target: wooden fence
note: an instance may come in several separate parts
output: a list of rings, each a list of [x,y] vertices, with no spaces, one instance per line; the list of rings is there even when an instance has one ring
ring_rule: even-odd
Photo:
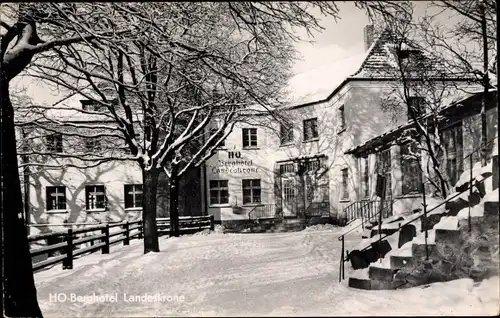
[[[30,253],[33,260],[33,270],[36,271],[61,262],[63,269],[73,269],[73,260],[77,257],[82,255],[96,252],[100,250],[102,254],[109,254],[110,250],[110,246],[121,242],[125,245],[129,245],[131,239],[135,238],[139,239],[143,239],[143,224],[141,219],[136,221],[127,221],[115,223],[108,223],[76,229],[70,228],[66,231],[54,232],[28,236],[29,245],[34,245],[38,242],[51,240],[53,244],[48,243],[41,247],[30,249]],[[180,217],[179,220],[180,234],[191,234],[205,229],[214,230],[214,218],[212,214],[208,216]],[[159,236],[168,234],[170,229],[170,218],[157,218],[158,232]],[[46,260],[35,262],[36,256],[47,255]]]

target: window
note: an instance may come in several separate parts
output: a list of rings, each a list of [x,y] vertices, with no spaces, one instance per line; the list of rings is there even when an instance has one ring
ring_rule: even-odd
[[[101,150],[100,149],[100,140],[97,138],[86,138],[85,141],[85,147],[87,152],[92,152]]]
[[[107,203],[105,192],[105,187],[102,185],[95,185],[91,186],[86,186],[85,190],[86,190],[86,210],[101,209],[105,209],[106,207],[106,201]]]
[[[417,118],[425,114],[425,99],[424,97],[420,97],[412,96],[414,97],[409,97],[408,102],[407,116],[408,120],[412,120],[411,114],[409,110],[411,108],[415,114]]]
[[[454,126],[447,129],[443,132],[443,140],[446,156],[446,163],[445,161],[447,175],[451,184],[451,185],[455,185],[460,175],[463,171],[463,146],[462,127],[459,123],[459,125]]]
[[[210,203],[213,204],[227,204],[229,201],[228,184],[228,180],[210,180],[209,186],[210,190]]]
[[[243,147],[256,147],[257,145],[257,128],[244,128],[242,129],[243,137]]]
[[[284,144],[288,144],[292,142],[293,142],[293,130],[291,126],[282,124],[280,128],[280,141],[282,145]]]
[[[402,180],[402,195],[413,193],[421,193],[422,179],[422,174],[420,164],[420,155],[418,152],[416,143],[408,143],[400,147],[401,153],[400,160],[401,160]]]
[[[261,184],[260,179],[248,179],[246,180],[242,180],[243,198],[243,204],[261,203]]]
[[[89,100],[81,100],[82,108],[85,111],[90,111],[99,112],[103,110],[104,108],[104,106],[98,102],[97,101]]]
[[[46,137],[46,141],[47,151],[49,152],[62,153],[63,151],[62,134],[60,133],[56,133],[49,135]]]
[[[66,210],[66,199],[65,186],[48,186],[46,189],[46,208],[48,211],[53,210]]]
[[[341,170],[342,174],[342,193],[341,200],[349,200],[348,183],[348,169],[346,168]]]
[[[344,105],[343,105],[339,108],[338,112],[339,122],[339,132],[341,132],[346,129],[346,127]]]
[[[369,164],[368,157],[364,158],[361,158],[362,162],[362,179],[363,191],[363,195],[365,198],[370,197],[369,178]]]
[[[136,184],[132,185],[124,185],[125,201],[125,208],[138,208],[142,207],[143,188],[142,184]]]
[[[293,163],[287,163],[289,164],[284,164],[280,165],[280,174],[291,173],[293,173],[295,171]]]
[[[308,119],[303,121],[303,126],[304,132],[303,130],[304,137],[304,141],[307,141],[312,140],[318,138],[317,119],[318,118],[311,118],[313,119]]]
[[[385,193],[387,198],[392,197],[392,181],[391,176],[392,178],[391,159],[391,152],[390,148],[389,148],[376,153],[376,167],[377,174],[384,176],[386,181],[385,188]]]
[[[307,160],[305,163],[305,172],[316,172],[320,167],[320,163],[318,159],[310,159],[312,160]]]

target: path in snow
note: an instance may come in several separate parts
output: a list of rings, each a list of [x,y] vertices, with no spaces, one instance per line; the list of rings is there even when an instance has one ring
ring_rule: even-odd
[[[360,315],[409,314],[417,315],[436,314],[492,314],[498,311],[498,278],[484,283],[478,288],[474,288],[471,280],[465,280],[397,291],[365,291],[346,288],[346,282],[339,284],[338,279],[340,244],[337,240],[340,229],[289,233],[261,234],[221,234],[185,236],[178,238],[160,238],[161,253],[142,254],[142,241],[135,241],[128,247],[112,247],[109,255],[93,254],[74,261],[74,270],[61,270],[60,266],[35,274],[40,305],[45,317],[77,317],[179,315],[185,316],[216,315]],[[62,293],[70,298],[72,293],[79,296],[117,294],[118,298],[116,302],[55,301],[50,299],[50,293]],[[183,297],[185,301],[127,302],[123,300],[123,293],[129,295],[160,294],[171,297]],[[346,248],[354,243],[347,241]]]

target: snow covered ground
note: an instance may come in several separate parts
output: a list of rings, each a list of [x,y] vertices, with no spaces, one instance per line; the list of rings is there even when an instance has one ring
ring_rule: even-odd
[[[133,240],[130,246],[112,246],[109,255],[93,254],[74,261],[74,270],[62,270],[60,264],[48,270],[35,274],[39,302],[45,317],[98,317],[163,316],[167,315],[184,316],[270,316],[327,315],[331,316],[350,315],[491,315],[499,312],[499,277],[476,284],[467,279],[396,291],[366,291],[347,288],[347,280],[339,284],[338,279],[340,244],[337,238],[342,229],[318,225],[316,228],[293,233],[253,234],[223,234],[197,235],[160,239],[161,253],[142,254],[142,241]],[[355,233],[346,239],[346,249],[355,244],[360,235]]]

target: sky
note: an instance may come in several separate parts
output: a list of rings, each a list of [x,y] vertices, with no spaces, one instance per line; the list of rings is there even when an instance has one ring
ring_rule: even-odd
[[[313,38],[308,38],[305,32],[298,35],[314,43],[304,42],[296,42],[296,47],[301,57],[295,64],[292,70],[296,75],[289,83],[289,89],[294,93],[292,99],[304,99],[305,95],[309,99],[314,99],[321,95],[327,95],[345,78],[355,72],[360,65],[365,55],[364,44],[364,28],[370,21],[365,11],[357,8],[353,2],[338,2],[339,16],[337,20],[330,16],[321,16],[318,10],[313,11],[320,17],[320,24],[325,29],[320,32],[313,32]],[[414,1],[416,17],[424,14],[429,1]],[[40,96],[44,87],[30,87],[29,96]],[[55,96],[48,98],[53,102],[59,99]],[[321,92],[319,96],[316,92]]]
[[[354,3],[350,2],[339,2],[338,6],[340,18],[335,21],[334,17],[322,17],[319,13],[321,26],[324,27],[323,32],[314,32],[314,38],[310,39],[315,43],[306,43],[308,42],[297,43],[296,47],[301,55],[303,60],[296,63],[294,70],[297,74],[331,62],[365,52],[364,51],[364,36],[363,29],[369,22],[368,17],[364,11],[355,7]]]

